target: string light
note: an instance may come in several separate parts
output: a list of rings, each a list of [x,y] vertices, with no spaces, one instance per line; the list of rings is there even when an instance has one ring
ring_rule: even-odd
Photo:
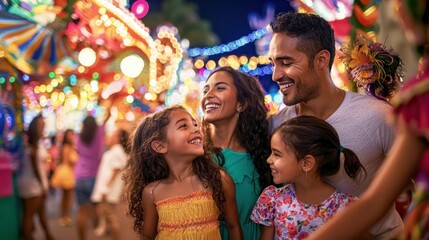
[[[209,47],[203,48],[190,48],[188,51],[188,55],[191,57],[205,56],[209,56],[226,53],[233,51],[247,44],[254,42],[254,41],[259,39],[268,33],[270,32],[267,28],[263,28],[255,31],[234,41],[225,44],[221,44],[221,45],[208,48]]]

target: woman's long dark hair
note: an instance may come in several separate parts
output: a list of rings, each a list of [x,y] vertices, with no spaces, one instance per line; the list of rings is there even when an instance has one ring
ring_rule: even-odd
[[[70,129],[68,129],[65,132],[64,131],[62,144],[63,146],[69,144],[67,145],[71,145],[73,144],[72,141],[73,140],[71,140],[66,136],[69,135],[70,132],[74,133],[74,130]]]
[[[270,154],[269,133],[269,126],[267,118],[267,114],[268,110],[265,104],[264,97],[264,93],[258,80],[250,75],[237,71],[230,67],[221,67],[212,72],[209,76],[209,79],[214,73],[222,71],[228,73],[232,77],[234,85],[237,90],[237,101],[246,107],[240,112],[236,131],[235,132],[240,143],[246,150],[249,154],[259,175],[259,181],[262,188],[263,189],[272,183],[272,178],[269,166],[266,161]],[[203,122],[203,128],[206,139],[205,143],[208,149],[211,149],[221,160],[220,166],[222,166],[224,162],[223,155],[220,153],[221,149],[214,145],[210,136],[210,124],[207,122]]]
[[[34,150],[37,150],[39,141],[42,138],[43,134],[41,131],[41,130],[38,125],[39,121],[43,121],[43,117],[40,114],[33,118],[33,119],[30,123],[27,131],[28,141],[29,146]]]
[[[154,141],[162,141],[166,139],[167,135],[166,128],[170,121],[170,117],[171,113],[178,110],[182,110],[186,111],[186,109],[180,106],[174,106],[148,116],[144,118],[132,135],[131,142],[131,150],[129,156],[129,160],[124,174],[126,194],[129,202],[128,214],[134,218],[134,230],[141,235],[144,216],[142,205],[142,193],[144,188],[150,183],[159,180],[167,178],[169,174],[169,168],[166,161],[163,156],[152,149],[151,144]],[[225,202],[225,197],[222,189],[221,170],[214,161],[211,153],[207,152],[193,160],[193,171],[199,178],[204,186],[212,189],[214,199],[221,213],[224,213],[223,203]]]
[[[90,145],[92,142],[95,136],[97,129],[97,124],[95,118],[92,116],[88,116],[84,119],[83,123],[82,130],[80,134],[80,140],[86,145]]]

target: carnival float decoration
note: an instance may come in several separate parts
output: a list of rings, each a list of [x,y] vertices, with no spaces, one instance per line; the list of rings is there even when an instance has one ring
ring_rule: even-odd
[[[1,137],[0,148],[17,154],[22,153],[24,124],[29,122],[34,115],[43,112],[45,116],[53,116],[54,120],[46,119],[52,123],[46,125],[57,131],[78,127],[82,115],[89,113],[97,117],[105,110],[100,103],[105,99],[112,101],[116,109],[116,119],[121,120],[132,121],[140,116],[154,111],[163,104],[165,93],[171,86],[171,80],[175,80],[179,62],[182,57],[182,50],[173,34],[162,28],[153,37],[140,19],[149,9],[146,1],[141,0],[134,3],[131,11],[126,8],[127,1],[82,0],[76,1],[29,0],[0,2],[0,131]]]
[[[175,79],[178,65],[182,58],[182,50],[175,36],[166,29],[161,29],[154,38],[150,35],[150,31],[133,13],[126,9],[124,3],[104,1],[78,1],[75,5],[74,17],[77,21],[69,24],[66,30],[65,34],[69,36],[70,41],[75,51],[79,52],[78,58],[81,65],[77,69],[76,78],[99,80],[92,83],[100,89],[101,97],[105,99],[114,94],[116,98],[120,97],[123,103],[137,107],[141,110],[148,112],[154,111],[153,107],[143,102],[153,102],[158,105],[159,95],[161,95],[171,87],[171,81]],[[145,11],[143,6],[132,7],[138,16],[142,16]],[[142,1],[138,1],[133,5],[142,4]],[[94,79],[94,73],[98,79]]]
[[[11,63],[18,71],[18,76],[14,76],[24,82],[24,101],[27,109],[38,111],[45,109],[67,113],[74,110],[96,111],[99,98],[114,98],[116,106],[121,108],[120,113],[139,112],[152,112],[159,103],[159,95],[163,95],[171,86],[171,81],[175,79],[179,63],[182,57],[182,50],[174,35],[163,28],[152,38],[150,31],[139,18],[143,17],[148,11],[148,3],[143,0],[136,1],[129,11],[126,7],[127,1],[64,1],[60,2],[45,0],[43,1],[11,1],[0,13],[0,43],[3,48],[1,60]],[[64,12],[72,6],[74,11]]]

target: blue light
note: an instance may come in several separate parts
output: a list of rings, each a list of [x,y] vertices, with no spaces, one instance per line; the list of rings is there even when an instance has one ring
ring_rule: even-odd
[[[232,42],[228,44],[228,47],[233,50],[237,49],[237,47],[235,43],[233,42]]]
[[[283,95],[282,95],[278,93],[277,92],[274,96],[273,101],[278,104],[281,104],[283,101]]]
[[[272,72],[272,68],[269,66],[264,66],[262,69],[263,73],[267,74],[271,74]]]
[[[30,79],[29,75],[25,74],[23,74],[22,79],[25,81],[29,81]]]
[[[255,31],[234,41],[209,48],[192,48],[188,49],[188,53],[190,57],[206,56],[210,56],[223,53],[227,53],[232,51],[249,43],[253,42],[258,39],[259,39],[269,32],[266,28],[264,28]]]
[[[69,80],[70,81],[70,85],[75,86],[77,83],[77,79],[76,75],[70,75]]]

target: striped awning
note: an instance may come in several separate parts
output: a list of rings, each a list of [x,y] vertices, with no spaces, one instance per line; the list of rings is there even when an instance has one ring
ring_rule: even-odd
[[[15,67],[27,74],[44,74],[52,70],[59,61],[63,58],[71,55],[72,51],[67,38],[61,31],[55,31],[48,26],[42,26],[15,15],[9,13],[4,11],[0,11],[0,44],[6,51],[6,57]]]

